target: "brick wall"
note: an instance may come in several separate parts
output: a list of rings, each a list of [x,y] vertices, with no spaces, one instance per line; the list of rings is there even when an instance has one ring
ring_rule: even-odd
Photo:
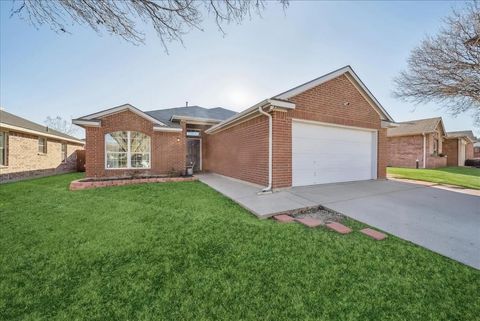
[[[419,168],[423,168],[423,143],[424,139],[422,135],[415,135],[411,136],[387,137],[387,144],[388,146],[387,151],[388,158],[387,165],[395,167],[406,167],[415,168],[417,158],[419,161]]]
[[[183,173],[185,168],[185,157],[186,153],[185,136],[185,124],[181,123],[184,131],[180,133],[174,132],[163,132],[153,131],[153,123],[145,119],[130,111],[126,111],[102,117],[102,127],[86,127],[86,177],[115,177],[130,176],[134,174],[153,174],[157,175],[162,174],[168,174],[173,171],[177,173]],[[105,134],[117,131],[139,131],[151,137],[151,169],[105,169]]]
[[[474,144],[472,143],[467,143],[465,147],[466,157],[465,159],[470,159],[474,158]]]
[[[207,159],[204,163],[204,170],[218,173],[227,176],[261,185],[267,185],[268,181],[268,118],[262,114],[256,117],[234,126],[213,134],[207,135],[206,140]]]
[[[480,147],[474,147],[473,156],[475,158],[480,158]]]
[[[443,146],[443,151],[447,156],[447,166],[458,166],[458,139],[454,138],[456,139],[446,139]]]
[[[381,120],[379,115],[373,108],[366,99],[352,83],[346,74],[315,87],[289,99],[296,104],[296,108],[285,113],[277,111],[273,113],[274,122],[273,139],[274,166],[273,177],[273,188],[291,187],[292,178],[291,155],[292,151],[291,140],[292,118],[309,120],[348,126],[376,129],[378,130],[378,157],[377,161],[378,167],[377,172],[378,178],[385,178],[387,158],[386,151],[386,131],[381,128]],[[346,101],[349,105],[345,106]]]
[[[76,170],[76,150],[84,148],[81,144],[75,144],[54,139],[47,138],[47,154],[38,153],[38,141],[39,137],[34,135],[17,132],[9,131],[7,144],[8,148],[8,162],[6,167],[0,167],[0,181],[4,182],[7,181],[33,177],[50,175],[60,173],[70,172]],[[62,143],[67,143],[67,162],[62,162],[62,153],[61,149]]]
[[[423,155],[424,157],[423,144],[424,140],[423,135],[414,135],[408,136],[387,137],[387,144],[388,146],[387,151],[388,159],[387,166],[400,167],[415,168],[417,158],[419,161],[419,168],[423,168]],[[434,140],[436,137],[440,137],[438,133],[434,134],[426,134],[426,160],[425,164],[426,168],[438,168],[447,166],[447,158],[434,155]],[[444,141],[442,144],[442,139],[439,138],[439,153],[445,153],[446,146]]]

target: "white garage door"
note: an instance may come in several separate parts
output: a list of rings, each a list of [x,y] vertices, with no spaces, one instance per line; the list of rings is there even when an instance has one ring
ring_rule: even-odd
[[[377,132],[347,127],[338,127],[298,121],[292,121],[292,185],[297,186],[361,180],[375,179],[377,175],[376,163],[377,137]]]

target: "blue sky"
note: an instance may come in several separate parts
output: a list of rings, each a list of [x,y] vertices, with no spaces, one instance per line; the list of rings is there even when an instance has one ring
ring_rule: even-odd
[[[189,104],[210,107],[221,106],[240,111],[259,101],[346,65],[351,65],[360,77],[396,121],[442,116],[448,131],[472,129],[472,116],[467,114],[456,117],[449,116],[436,105],[412,105],[392,98],[393,79],[405,66],[410,51],[427,34],[434,34],[441,25],[441,19],[449,13],[452,7],[462,4],[451,2],[292,2],[286,12],[278,3],[269,3],[261,18],[254,17],[240,25],[232,24],[225,28],[227,34],[223,36],[212,21],[205,21],[203,31],[194,30],[184,37],[184,44],[169,43],[169,56],[165,53],[158,38],[148,30],[146,45],[135,46],[109,34],[98,35],[86,27],[74,27],[71,34],[57,34],[45,26],[37,29],[15,16],[10,18],[11,1],[1,1],[0,10],[0,106],[17,115],[42,123],[47,116],[59,116],[70,119],[128,102],[144,110],[183,106],[187,100]]]

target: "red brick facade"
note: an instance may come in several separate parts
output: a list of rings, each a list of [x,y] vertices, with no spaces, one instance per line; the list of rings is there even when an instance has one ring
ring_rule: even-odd
[[[377,161],[378,171],[378,178],[385,178],[387,158],[386,151],[386,130],[381,128],[381,118],[369,102],[346,75],[343,75],[297,95],[288,100],[296,104],[295,110],[286,111],[272,111],[273,133],[273,165],[272,172],[274,188],[290,187],[292,183],[292,119],[302,119],[378,130],[378,157]],[[266,185],[268,176],[268,120],[266,116],[260,115],[252,120],[223,130],[208,136],[209,160],[209,170],[228,176],[259,184]],[[343,104],[349,102],[348,107]],[[258,123],[262,124],[260,130]],[[216,163],[212,163],[213,158]],[[239,158],[243,158],[241,162]]]
[[[265,186],[268,182],[268,121],[266,116],[258,116],[239,124],[231,127],[214,134],[206,135],[206,140],[207,160],[204,159],[204,170]]]
[[[462,166],[465,164],[458,164],[459,160],[458,161],[459,145],[459,138],[449,138],[451,139],[446,139],[444,144],[445,148],[445,151],[448,156],[448,160],[447,165],[450,166]],[[465,160],[474,158],[474,144],[470,142],[468,142],[465,146]]]
[[[161,132],[153,130],[154,124],[129,110],[106,116],[101,119],[101,127],[86,127],[86,177],[115,177],[130,176],[134,174],[156,174],[183,173],[185,166],[185,157],[186,149],[184,132]],[[105,169],[105,134],[116,131],[134,131],[141,132],[151,137],[151,169]]]
[[[422,134],[403,136],[395,136],[387,137],[387,155],[388,157],[387,166],[414,168],[418,165],[416,163],[417,159],[419,168],[424,168],[424,142],[425,144],[425,153],[426,157],[425,162],[425,168],[437,168],[447,166],[447,157],[438,156],[442,154],[448,154],[445,149],[444,132],[440,122],[434,132],[425,134],[425,138]],[[435,150],[435,139],[438,144],[436,152]]]
[[[38,144],[39,136],[5,129],[1,130],[8,133],[7,146],[7,166],[0,166],[0,182],[10,181],[28,178],[71,172],[76,170],[76,150],[83,149],[83,145],[57,139],[41,136],[47,139],[47,146],[46,153],[39,153]],[[63,162],[62,144],[66,144],[67,148],[67,161]]]

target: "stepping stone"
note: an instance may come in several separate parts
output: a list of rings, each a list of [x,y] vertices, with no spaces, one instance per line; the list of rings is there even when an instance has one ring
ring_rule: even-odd
[[[386,238],[387,236],[387,235],[378,231],[374,230],[370,228],[366,228],[361,230],[360,231],[360,232],[376,240],[382,240]]]
[[[281,214],[279,215],[275,215],[273,218],[279,222],[284,223],[289,223],[295,221],[293,220],[295,219],[290,216],[285,214]]]
[[[331,222],[326,224],[327,227],[341,234],[347,234],[353,231],[352,230],[352,229],[340,223],[336,222]]]
[[[319,220],[313,218],[307,217],[303,218],[295,218],[296,221],[308,227],[313,228],[322,225],[322,222]]]

